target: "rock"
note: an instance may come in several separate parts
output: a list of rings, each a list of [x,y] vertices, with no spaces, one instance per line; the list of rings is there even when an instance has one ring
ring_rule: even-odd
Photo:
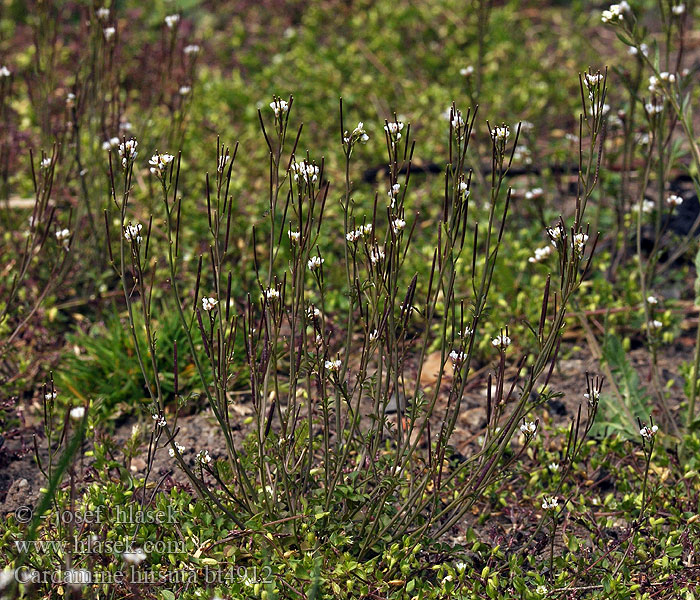
[[[147,463],[144,459],[140,457],[135,457],[131,462],[130,468],[132,472],[136,473],[145,471],[147,467]]]
[[[5,500],[0,511],[4,515],[14,512],[19,508],[23,506],[32,506],[38,497],[38,493],[32,491],[31,487],[27,479],[21,478],[14,481],[11,485],[7,493]]]
[[[486,425],[486,410],[482,407],[478,407],[476,408],[472,408],[461,411],[459,418],[460,424],[473,431],[477,431],[483,429]]]

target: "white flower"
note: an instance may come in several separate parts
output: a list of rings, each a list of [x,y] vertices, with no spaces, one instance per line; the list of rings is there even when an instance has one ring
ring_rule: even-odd
[[[169,164],[174,160],[174,156],[170,154],[154,154],[149,161],[150,168],[150,172],[155,175],[161,177],[163,176]]]
[[[389,122],[384,126],[384,130],[388,133],[398,141],[402,137],[400,132],[404,126],[403,122],[398,121],[396,122]]]
[[[199,53],[200,49],[201,49],[199,45],[195,44],[191,44],[184,47],[183,52],[188,55],[192,54],[196,54]]]
[[[674,15],[679,16],[685,13],[685,4],[681,3],[676,5],[672,6],[672,11]]]
[[[461,337],[468,337],[472,335],[473,331],[472,327],[468,326],[466,326],[463,332],[458,332],[458,336]]]
[[[585,245],[589,238],[588,234],[580,233],[576,233],[572,241],[572,249],[579,254],[583,253]]]
[[[392,223],[392,227],[395,233],[397,233],[404,229],[406,225],[406,221],[400,218],[395,218]]]
[[[203,310],[204,310],[208,312],[210,311],[218,304],[218,300],[212,297],[203,297],[202,300],[202,304]]]
[[[542,596],[547,595],[548,591],[547,587],[543,585],[538,585],[535,590],[535,593]]]
[[[498,142],[505,142],[508,138],[510,134],[510,130],[509,127],[505,125],[495,127],[492,131],[491,134],[494,140]]]
[[[361,143],[365,143],[370,139],[365,130],[363,122],[359,122],[355,129],[349,134],[345,130],[343,140],[347,144],[351,144],[360,141]]]
[[[315,318],[320,318],[322,315],[321,310],[316,307],[312,305],[308,307],[307,314],[307,318],[311,320]]]
[[[323,258],[317,255],[318,256],[313,256],[308,260],[307,265],[310,270],[314,270],[320,267],[326,261]]]
[[[658,114],[662,112],[664,108],[663,103],[659,103],[647,102],[645,105],[646,112],[650,115]]]
[[[103,29],[103,34],[106,41],[110,41],[114,36],[116,32],[116,28],[112,26]]]
[[[623,0],[623,2],[616,4],[612,4],[608,10],[604,10],[601,15],[601,19],[603,23],[607,23],[613,21],[620,21],[624,19],[624,12],[629,11],[630,9],[629,4]]]
[[[461,181],[459,184],[459,190],[460,194],[466,197],[468,197],[470,193],[467,182]]]
[[[599,72],[594,74],[586,73],[584,77],[584,83],[588,89],[590,89],[601,83],[604,79],[604,75]]]
[[[46,157],[40,161],[40,168],[42,169],[46,169],[50,166],[52,161],[51,157]]]
[[[165,17],[164,21],[166,25],[169,29],[172,29],[179,23],[180,19],[180,15],[178,14],[173,14]]]
[[[467,567],[466,563],[462,561],[457,561],[454,566],[456,571],[461,573],[465,571]]]
[[[364,229],[365,228],[361,227],[353,231],[348,232],[345,237],[348,242],[353,243],[357,241],[364,236]]]
[[[207,464],[211,463],[212,459],[208,451],[209,450],[201,450],[197,455],[197,461],[202,464]]]
[[[388,192],[388,196],[393,199],[395,199],[398,194],[400,190],[400,185],[399,183],[395,183]]]
[[[65,228],[56,231],[55,236],[58,242],[61,242],[64,248],[64,249],[68,250],[69,246],[70,237],[71,233],[69,229]]]
[[[584,398],[588,399],[588,404],[591,406],[595,406],[599,402],[600,396],[600,391],[596,389],[592,389],[591,391],[583,394]]]
[[[651,427],[644,425],[640,430],[640,435],[646,439],[650,439],[654,437],[658,430],[658,426],[654,425]]]
[[[217,170],[220,174],[221,173],[223,172],[226,165],[230,160],[230,155],[226,154],[225,155],[221,155],[218,160]]]
[[[680,206],[683,202],[684,201],[682,197],[674,194],[666,198],[666,204],[670,206],[676,206],[674,207]]]
[[[492,346],[500,348],[505,348],[511,344],[511,338],[504,334],[502,334],[495,337],[492,341]]]
[[[300,243],[301,234],[300,230],[295,231],[289,230],[288,233],[291,243],[296,244]]]
[[[120,143],[120,139],[119,138],[115,136],[103,142],[102,147],[103,150],[110,150],[118,147]]]
[[[528,258],[529,263],[537,263],[541,262],[551,255],[555,251],[551,245],[549,246],[545,246],[540,248],[536,248],[534,252],[534,256]]]
[[[658,304],[658,300],[655,296],[651,295],[647,297],[647,303],[650,304],[654,305]]]
[[[378,330],[376,329],[374,329],[369,335],[369,342],[377,340],[379,336]]]
[[[558,472],[560,468],[560,467],[559,463],[553,462],[549,464],[548,467],[552,472]]]
[[[178,91],[180,95],[184,96],[188,95],[191,91],[191,88],[192,87],[184,85],[186,86],[181,86]]]
[[[137,148],[139,143],[133,138],[119,144],[118,149],[119,155],[122,160],[122,165],[125,169],[129,162],[134,160],[138,155]]]
[[[372,264],[376,264],[381,261],[385,258],[385,251],[379,247],[375,247],[370,253],[369,257]]]
[[[274,288],[269,288],[264,291],[265,299],[270,300],[279,299],[280,297],[280,293],[278,289]]]
[[[51,392],[49,392],[45,394],[45,400],[49,401],[54,400],[55,400],[57,396],[57,392],[55,391]]]
[[[110,9],[106,7],[101,7],[96,10],[96,14],[97,18],[104,21],[108,19],[110,15]]]
[[[545,510],[555,510],[558,506],[558,499],[553,496],[548,496],[550,497],[545,496],[541,507]]]
[[[334,372],[337,372],[340,368],[342,364],[342,362],[339,358],[334,360],[326,360],[324,364],[326,370]]]
[[[652,213],[655,208],[655,204],[652,200],[646,199],[644,199],[642,203],[641,209],[642,213]],[[637,210],[639,210],[639,208],[637,205]]]
[[[544,194],[544,193],[543,189],[538,187],[527,191],[525,194],[525,199],[529,199],[528,200],[541,198]]]
[[[663,323],[661,321],[657,320],[653,320],[648,323],[649,328],[652,329],[659,329],[663,327]]]
[[[134,225],[130,223],[124,227],[124,238],[128,241],[133,241],[140,245],[142,238],[140,234],[142,229],[142,224],[138,223]]]
[[[181,454],[185,451],[185,447],[176,442],[175,441],[175,446],[178,452]],[[169,452],[170,457],[174,457],[175,455],[175,450],[171,447],[168,452]]]
[[[559,225],[551,228],[547,228],[547,232],[550,238],[552,246],[556,247],[558,240],[562,237],[562,233],[561,225]]]
[[[293,162],[291,165],[291,170],[294,171],[294,179],[298,181],[300,176],[307,183],[314,183],[317,181],[319,172],[319,167],[309,163],[306,161],[301,162]]]
[[[80,420],[84,417],[85,413],[85,408],[82,406],[77,406],[79,407],[75,407],[70,410],[70,417],[74,420]]]
[[[463,365],[467,357],[466,353],[461,351],[453,350],[449,353],[449,357],[451,360],[455,369]]]
[[[276,119],[288,112],[289,107],[288,102],[280,98],[276,98],[269,105],[274,112]]]
[[[535,436],[537,429],[537,424],[534,422],[524,422],[520,426],[520,430],[526,437],[530,438]]]
[[[122,555],[122,557],[127,563],[137,565],[141,563],[146,560],[147,556],[143,550],[139,548],[133,549],[135,550],[124,552]]]
[[[152,419],[155,421],[157,426],[162,428],[166,426],[167,422],[164,416],[161,416],[157,414],[153,414],[155,415],[152,415]]]
[[[2,67],[0,67],[0,77],[10,77],[12,72],[8,69],[6,65],[2,65]]]
[[[461,76],[467,77],[471,76],[474,72],[474,67],[470,65],[464,68],[461,68],[459,72]]]

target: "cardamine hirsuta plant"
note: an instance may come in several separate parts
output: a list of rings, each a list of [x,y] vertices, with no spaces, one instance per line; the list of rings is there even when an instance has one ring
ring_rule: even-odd
[[[272,532],[284,532],[301,544],[309,541],[306,516],[313,516],[328,536],[341,527],[357,556],[366,557],[379,550],[379,542],[408,539],[413,549],[425,533],[436,537],[448,532],[486,491],[514,465],[538,430],[536,409],[557,394],[550,387],[570,301],[589,272],[597,238],[585,222],[586,209],[596,187],[605,133],[606,73],[587,72],[580,79],[583,108],[579,123],[578,191],[572,217],[550,224],[543,235],[556,259],[542,291],[539,321],[528,325],[536,348],[531,356],[513,357],[509,330],[483,331],[495,265],[500,261],[512,194],[506,183],[521,128],[487,123],[483,133],[491,148],[490,174],[483,185],[473,185],[469,148],[477,133],[477,110],[449,107],[444,190],[438,217],[427,227],[433,237],[429,277],[421,278],[406,267],[421,216],[412,211],[411,180],[415,147],[410,126],[395,116],[382,124],[387,156],[386,178],[368,205],[355,201],[353,181],[353,151],[370,136],[363,122],[349,127],[341,100],[338,136],[345,162],[344,182],[326,180],[323,159],[300,149],[302,127],[293,128],[293,98],[276,98],[258,115],[270,162],[264,219],[253,232],[256,285],[245,297],[233,297],[230,266],[237,201],[231,190],[238,144],[232,149],[217,141],[211,174],[205,176],[209,251],[198,258],[194,289],[183,286],[181,224],[185,218],[180,190],[181,154],[155,153],[148,163],[161,197],[160,210],[146,225],[132,221],[131,180],[140,158],[137,140],[124,138],[109,154],[111,202],[105,217],[110,261],[121,282],[138,359],[145,381],[154,427],[149,454],[165,445],[200,496],[243,528],[252,524]],[[209,407],[221,430],[226,457],[213,461],[208,448],[198,448],[195,463],[188,462],[178,441],[177,413],[167,412],[155,355],[158,340],[152,302],[157,260],[170,268],[167,284]],[[487,418],[486,430],[471,454],[454,462],[450,443],[462,406],[477,338],[491,338],[495,361],[483,409]],[[252,441],[242,446],[233,437],[232,384],[245,377],[254,414]],[[590,379],[586,387],[589,426],[581,428],[581,412],[572,428],[565,460],[571,464],[595,415],[602,381]],[[343,270],[345,305],[331,312],[326,301],[329,269]],[[441,365],[434,386],[421,387],[426,355],[438,349]],[[330,223],[343,222],[343,247],[321,252]],[[474,205],[488,206],[488,218],[481,222],[472,215]],[[145,346],[136,335],[136,311],[145,330]],[[179,348],[173,347],[176,396]],[[525,439],[516,452],[511,451],[516,433]],[[118,241],[111,226],[115,212],[120,226]],[[158,255],[157,237],[164,238],[164,256]],[[275,547],[279,537],[265,537]]]

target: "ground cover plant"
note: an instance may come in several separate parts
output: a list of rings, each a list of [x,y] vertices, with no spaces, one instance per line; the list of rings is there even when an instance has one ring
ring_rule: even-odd
[[[614,4],[426,1],[220,2],[15,2],[0,2],[0,213],[3,225],[0,289],[0,598],[515,598],[696,599],[700,593],[699,264],[698,42],[695,3],[666,0]]]

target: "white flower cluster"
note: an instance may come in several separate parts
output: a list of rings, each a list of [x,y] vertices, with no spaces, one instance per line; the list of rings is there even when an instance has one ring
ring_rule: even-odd
[[[368,223],[367,225],[361,226],[354,230],[347,233],[346,236],[346,240],[351,243],[357,242],[360,239],[365,235],[370,235],[372,231],[372,224]]]
[[[400,183],[394,183],[388,192],[388,196],[390,199],[390,207],[393,208],[395,207],[395,202],[400,190]]]
[[[218,300],[212,297],[203,297],[202,300],[202,306],[203,310],[208,312],[214,309],[214,307],[218,304]]]
[[[377,246],[370,252],[369,257],[373,265],[375,265],[381,261],[383,261],[385,257],[385,252],[383,248]]]
[[[676,16],[680,16],[684,14],[686,9],[685,4],[681,3],[677,4],[675,4],[672,8],[672,13]]]
[[[166,153],[167,154],[154,154],[149,161],[150,168],[150,172],[155,175],[159,177],[163,176],[169,164],[174,160],[174,156]]]
[[[7,67],[6,65],[2,65],[0,68],[0,77],[9,77],[11,76],[11,72]]]
[[[308,260],[307,265],[309,269],[313,271],[321,267],[321,265],[326,261],[322,257],[317,255],[318,256],[313,256]]]
[[[493,139],[497,142],[505,142],[508,138],[510,134],[510,130],[508,126],[504,124],[505,125],[495,127],[491,133]]]
[[[405,220],[400,218],[397,218],[392,221],[392,227],[393,231],[397,234],[404,229],[406,225],[406,221]]]
[[[139,245],[142,241],[141,233],[142,229],[142,225],[139,223],[134,224],[130,223],[124,227],[124,237],[128,242],[134,242]]]
[[[264,295],[265,297],[268,301],[278,299],[280,298],[280,293],[278,289],[276,288],[269,288],[264,291]]]
[[[648,90],[652,93],[656,93],[662,91],[662,82],[671,84],[675,83],[676,79],[675,74],[667,72],[661,72],[658,77],[655,75],[650,76],[649,81]]]
[[[537,425],[534,421],[528,422],[524,421],[520,426],[520,430],[527,438],[531,438],[535,436],[537,431]]]
[[[199,45],[195,44],[191,44],[184,47],[183,52],[187,55],[195,54],[199,53],[201,49]]]
[[[288,232],[288,235],[292,244],[297,244],[300,242],[301,238],[301,234],[300,230],[298,230],[294,231],[290,229]]]
[[[112,26],[103,29],[103,34],[106,41],[109,42],[115,36],[116,32],[116,28]]]
[[[648,56],[649,49],[647,44],[645,43],[641,43],[639,47],[640,48],[638,48],[634,46],[629,47],[629,51],[628,49],[629,54],[634,56],[638,55],[640,51],[644,56]]]
[[[491,342],[494,347],[501,348],[505,348],[511,344],[511,338],[504,334],[502,334],[495,337]]]
[[[54,390],[53,392],[49,392],[45,394],[44,398],[48,401],[55,400],[57,396],[57,392]]]
[[[650,320],[648,324],[649,328],[654,330],[659,329],[663,327],[663,322],[662,322],[658,320]]]
[[[161,428],[165,427],[167,423],[165,417],[157,414],[153,414],[152,417],[156,424],[156,426]]]
[[[70,237],[71,233],[69,229],[65,228],[56,231],[55,236],[58,242],[62,243],[64,249],[67,250],[69,249],[69,245]]]
[[[273,111],[276,119],[282,116],[288,112],[289,106],[288,102],[280,98],[275,98],[269,105]]]
[[[384,126],[384,130],[388,133],[392,144],[393,145],[400,140],[402,136],[401,132],[404,126],[404,123],[400,121],[396,121],[394,122],[389,122]]]
[[[527,191],[525,194],[525,199],[530,200],[537,199],[541,198],[544,194],[544,192],[542,188],[538,187]]]
[[[208,451],[209,450],[201,450],[197,455],[197,461],[202,464],[207,464],[211,463],[212,459]]]
[[[48,169],[51,165],[52,161],[51,157],[46,157],[41,160],[40,164],[40,168],[43,169]]]
[[[683,199],[681,196],[673,194],[673,195],[668,196],[666,199],[666,204],[673,207],[677,207],[683,204]]]
[[[551,228],[547,228],[547,232],[550,238],[552,246],[556,247],[558,242],[561,238],[563,233],[560,225]]]
[[[120,143],[120,139],[119,138],[115,136],[110,138],[102,143],[102,149],[107,151],[118,147]]]
[[[178,92],[181,96],[185,96],[189,94],[191,91],[191,87],[186,85],[184,85],[179,88]]]
[[[458,188],[460,195],[461,196],[465,199],[469,197],[470,193],[469,187],[467,183],[465,181],[461,181],[459,184],[459,188]]]
[[[646,425],[640,429],[640,435],[646,439],[650,439],[654,437],[658,431],[658,426],[654,425],[650,427]]]
[[[573,236],[572,244],[572,248],[574,252],[580,255],[584,252],[586,242],[588,241],[589,237],[587,234],[579,232]]]
[[[470,77],[474,72],[474,67],[470,65],[468,66],[460,69],[459,73],[464,77]]]
[[[645,111],[651,116],[656,114],[660,114],[664,110],[664,106],[663,102],[653,102],[649,101],[644,105]]]
[[[141,563],[146,560],[147,556],[143,550],[137,547],[136,549],[125,552],[121,555],[124,561],[130,564],[137,565]]]
[[[349,133],[346,130],[344,133],[343,140],[345,144],[353,144],[358,141],[362,143],[366,143],[369,139],[369,137],[364,128],[364,123],[360,121],[353,131]]]
[[[78,420],[82,420],[85,414],[85,407],[81,406],[77,406],[79,407],[75,407],[70,410],[70,418],[77,421]]]
[[[97,18],[103,21],[105,21],[109,18],[110,14],[110,9],[106,7],[101,7],[96,10],[96,14]]]
[[[326,360],[324,364],[326,370],[333,372],[337,372],[340,368],[342,364],[342,362],[339,358],[334,360]]]
[[[137,148],[139,143],[134,139],[132,138],[128,140],[119,144],[118,149],[119,156],[122,160],[122,167],[126,168],[130,161],[133,161],[138,155]]]
[[[456,369],[462,366],[467,358],[467,354],[462,351],[452,350],[449,355],[449,357],[451,360],[454,368]]]
[[[651,295],[647,297],[647,303],[650,304],[654,305],[658,304],[658,300],[655,296]]]
[[[178,453],[182,454],[185,450],[185,447],[176,442],[174,444],[178,452]],[[168,452],[171,458],[175,456],[175,450],[171,447]]]
[[[292,162],[291,167],[292,171],[294,171],[294,180],[297,182],[300,176],[307,183],[314,183],[318,180],[319,169],[316,165],[310,164],[305,160],[301,162]]]
[[[543,499],[542,508],[545,510],[555,510],[558,506],[558,499],[553,496],[546,497]]]
[[[603,23],[618,21],[624,20],[624,13],[630,11],[630,7],[628,3],[624,0],[618,4],[612,4],[608,9],[603,11],[601,15],[601,19]]]
[[[583,397],[587,399],[588,403],[591,407],[595,406],[599,402],[600,398],[600,391],[596,389],[591,389],[591,391],[583,394]]]
[[[534,256],[528,258],[528,262],[533,263],[538,263],[543,261],[551,255],[555,251],[551,245],[538,248],[534,249]]]
[[[589,90],[593,89],[598,85],[603,82],[604,78],[603,74],[599,72],[595,73],[596,74],[586,73],[584,76],[584,83]]]
[[[165,17],[164,21],[166,25],[169,29],[172,29],[179,23],[180,19],[180,15],[178,14],[173,14]]]

